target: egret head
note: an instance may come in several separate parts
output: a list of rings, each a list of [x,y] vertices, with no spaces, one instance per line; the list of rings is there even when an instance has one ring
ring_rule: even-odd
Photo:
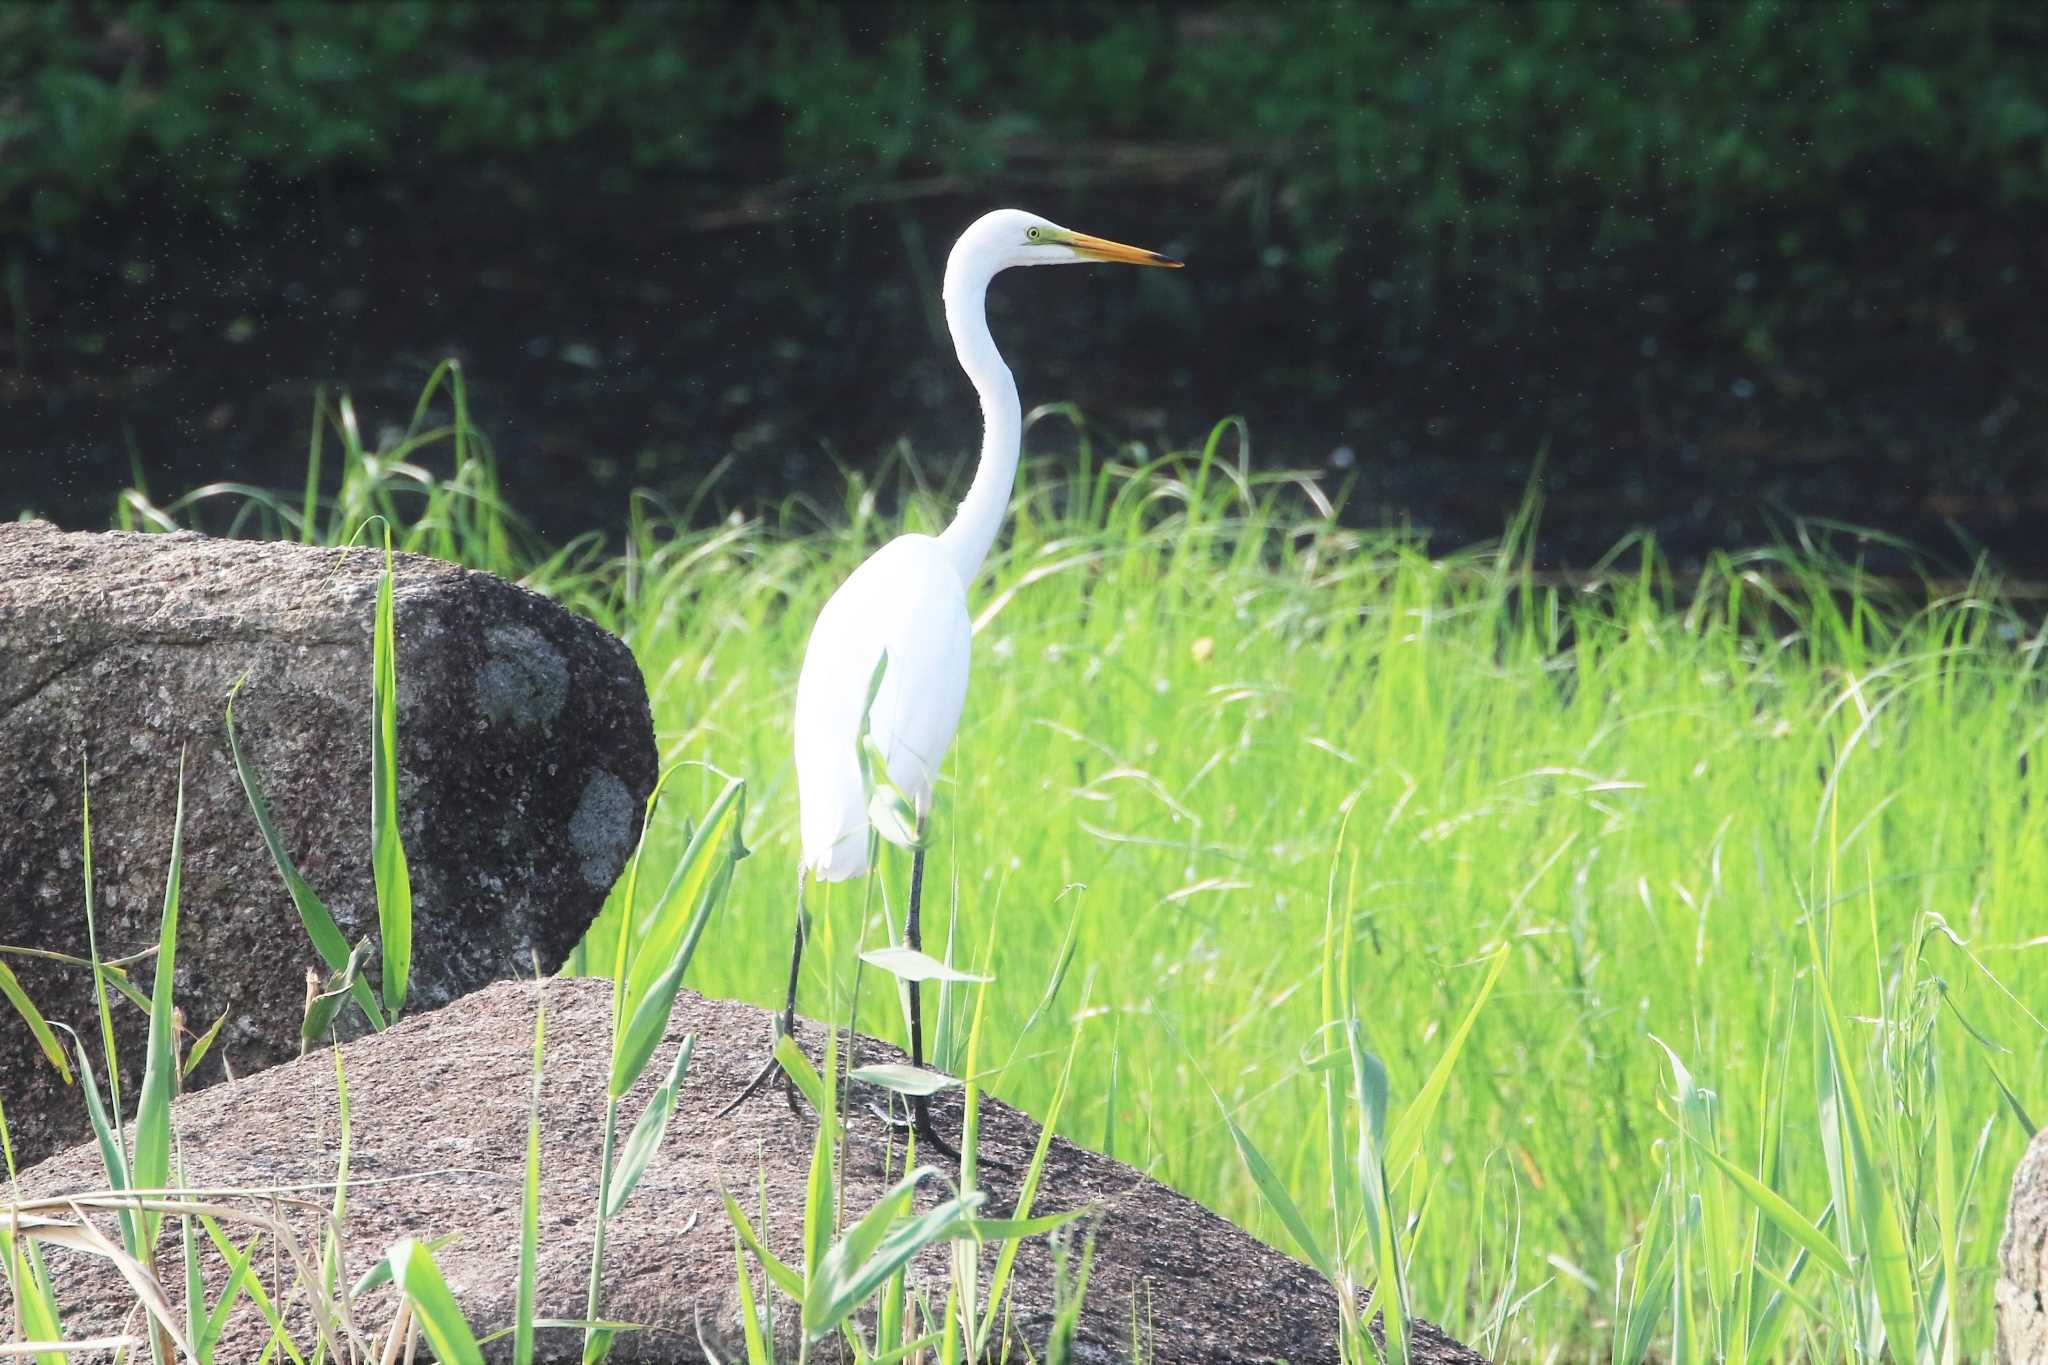
[[[1085,263],[1117,263],[1177,269],[1183,263],[1158,253],[1067,229],[1034,214],[1014,209],[999,209],[982,216],[963,233],[949,257],[948,274],[972,275],[984,281],[999,271],[1013,267]]]

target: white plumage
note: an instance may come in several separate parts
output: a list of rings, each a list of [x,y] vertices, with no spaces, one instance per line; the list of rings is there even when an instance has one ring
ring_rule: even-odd
[[[1011,267],[1099,261],[1168,267],[1180,264],[1154,253],[1078,233],[1019,210],[996,210],[972,223],[949,254],[943,289],[944,309],[960,363],[978,393],[985,424],[977,473],[952,522],[936,537],[912,534],[892,540],[859,565],[822,607],[807,645],[797,689],[794,721],[801,855],[790,969],[781,1033],[792,1033],[806,924],[801,892],[805,877],[838,882],[869,870],[870,818],[859,753],[862,714],[877,663],[886,651],[888,663],[866,720],[894,784],[912,800],[920,824],[930,809],[935,783],[963,712],[970,667],[971,627],[966,598],[1004,519],[1019,457],[1021,421],[1017,389],[987,329],[983,300],[993,275]],[[908,948],[920,947],[919,908],[924,854],[915,852],[903,934]],[[912,1063],[923,1064],[920,990],[914,981],[907,987]],[[932,1129],[924,1096],[912,1100],[918,1134],[940,1151],[951,1151]],[[752,1094],[775,1068],[772,1058],[732,1105]]]
[[[869,818],[857,753],[863,703],[877,663],[886,649],[889,661],[869,715],[870,735],[884,756],[891,781],[911,799],[920,818],[929,810],[932,789],[962,713],[969,676],[971,633],[964,584],[937,538],[907,534],[885,545],[856,569],[825,604],[814,626],[798,683],[794,732],[803,866],[815,878],[837,882],[868,871]]]
[[[976,476],[952,523],[937,537],[906,535],[889,542],[857,568],[823,606],[809,640],[798,684],[794,723],[803,871],[826,882],[852,878],[868,870],[868,808],[857,753],[863,703],[878,659],[886,648],[890,661],[870,718],[870,732],[886,756],[890,779],[913,801],[920,819],[929,811],[932,789],[962,713],[972,641],[965,596],[1001,526],[1019,458],[1021,422],[1017,389],[987,329],[984,301],[994,274],[1011,267],[1102,261],[1171,266],[1179,264],[1152,252],[1077,233],[1020,210],[1004,209],[985,214],[964,232],[949,255],[943,288],[944,308],[960,364],[978,392],[984,419],[984,439]]]

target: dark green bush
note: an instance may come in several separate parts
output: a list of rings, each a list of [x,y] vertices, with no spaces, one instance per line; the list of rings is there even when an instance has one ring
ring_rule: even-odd
[[[1027,149],[1071,139],[1199,142],[1228,148],[1236,160],[1229,202],[1293,225],[1306,246],[1327,258],[1369,222],[1398,227],[1412,246],[1452,260],[1489,241],[1579,232],[1713,231],[1758,212],[1823,210],[1852,232],[1909,192],[2015,205],[2048,198],[2048,8],[2025,0],[1847,0],[1819,5],[1765,0],[1497,4],[1490,0],[1294,5],[842,5],[789,0],[755,5],[296,3],[268,7],[89,3],[0,6],[0,230],[60,233],[91,209],[143,188],[231,217],[252,174],[300,180],[340,165],[379,166],[417,147],[448,158],[509,157],[578,140],[602,151],[593,171],[606,184],[662,166],[748,183],[777,178],[860,196],[912,170],[991,178]]]

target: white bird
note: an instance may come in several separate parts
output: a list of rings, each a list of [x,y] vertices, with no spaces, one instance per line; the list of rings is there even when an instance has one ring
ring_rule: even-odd
[[[1000,209],[982,216],[960,236],[948,258],[941,297],[958,360],[980,397],[985,430],[977,472],[952,521],[937,537],[906,533],[883,546],[854,570],[821,609],[808,643],[797,687],[794,727],[801,847],[791,965],[782,1029],[793,1030],[798,974],[805,933],[802,897],[805,876],[837,882],[869,871],[869,798],[859,759],[864,705],[869,735],[884,757],[889,779],[912,803],[921,829],[930,809],[933,787],[962,712],[969,676],[972,634],[966,598],[1006,515],[1020,453],[1022,423],[1017,387],[989,332],[983,304],[993,276],[1011,267],[1102,262],[1177,268],[1181,263],[1158,253],[1079,233],[1018,209]],[[905,931],[907,946],[921,948],[919,917],[924,854],[915,851]],[[912,1062],[923,1065],[919,987],[913,982],[909,994]],[[919,1131],[940,1148],[921,1098],[915,1105]],[[886,651],[887,663],[870,707],[867,692]]]

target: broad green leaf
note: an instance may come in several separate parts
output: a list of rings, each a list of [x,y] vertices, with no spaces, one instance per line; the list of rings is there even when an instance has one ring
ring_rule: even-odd
[[[73,1082],[73,1076],[63,1048],[44,1017],[22,988],[16,975],[4,961],[0,961],[0,994],[13,1004],[45,1057],[67,1086]]]
[[[317,952],[330,970],[343,971],[350,955],[349,945],[327,908],[296,867],[271,816],[254,768],[241,751],[234,723],[234,703],[247,677],[236,682],[226,707],[226,727],[231,754],[260,835],[291,896],[300,919]],[[352,995],[373,1028],[381,1031],[387,1023],[367,982],[357,979]]]
[[[680,1086],[697,1040],[693,1033],[685,1037],[665,1078],[650,1099],[618,1157],[608,1191],[606,1216],[617,1216],[658,1150],[667,1126],[676,1106]]]
[[[327,1038],[341,1007],[352,996],[361,977],[362,965],[371,952],[372,940],[366,936],[354,947],[342,968],[327,975],[319,991],[308,1000],[302,1020],[300,1035],[300,1050],[302,1056],[309,1046]]]
[[[984,1199],[979,1192],[950,1199],[915,1217],[896,1221],[867,1260],[836,1277],[813,1276],[813,1284],[823,1281],[815,1294],[806,1296],[803,1323],[804,1335],[813,1342],[832,1332],[881,1287],[893,1274],[926,1247],[959,1234]]]
[[[832,1100],[823,1078],[811,1064],[799,1045],[789,1035],[778,1035],[772,1053],[773,1058],[791,1078],[805,1098],[820,1115],[827,1115],[832,1107]]]
[[[213,1023],[200,1035],[186,1055],[183,1065],[182,1075],[188,1078],[202,1062],[216,1042],[229,1014],[229,1010],[224,1010]]]
[[[1042,1235],[1069,1224],[1093,1211],[1090,1207],[1084,1207],[1028,1217],[992,1218],[975,1217],[963,1220],[954,1231],[957,1237],[982,1243],[999,1242],[1015,1245],[1028,1238]],[[992,1296],[990,1302],[991,1310],[998,1305]]]
[[[907,982],[918,983],[929,981],[978,984],[992,982],[992,977],[964,972],[918,950],[899,945],[873,949],[861,954],[861,960]]]
[[[900,1094],[912,1096],[929,1096],[959,1086],[960,1080],[932,1071],[900,1063],[881,1063],[856,1068],[851,1072],[852,1079],[874,1085]]]
[[[386,1253],[394,1282],[411,1304],[424,1333],[442,1365],[482,1365],[482,1353],[469,1324],[456,1303],[430,1251],[415,1239],[407,1238],[391,1245]]]
[[[735,1232],[778,1287],[794,1301],[801,1303],[804,1297],[804,1278],[768,1249],[756,1233],[751,1223],[730,1194],[721,1189],[720,1194]]]
[[[909,1210],[915,1190],[924,1181],[939,1178],[937,1169],[921,1165],[903,1176],[878,1198],[874,1205],[848,1229],[807,1270],[803,1310],[806,1320],[823,1309],[833,1294],[833,1286],[842,1285],[871,1258],[897,1221]]]

